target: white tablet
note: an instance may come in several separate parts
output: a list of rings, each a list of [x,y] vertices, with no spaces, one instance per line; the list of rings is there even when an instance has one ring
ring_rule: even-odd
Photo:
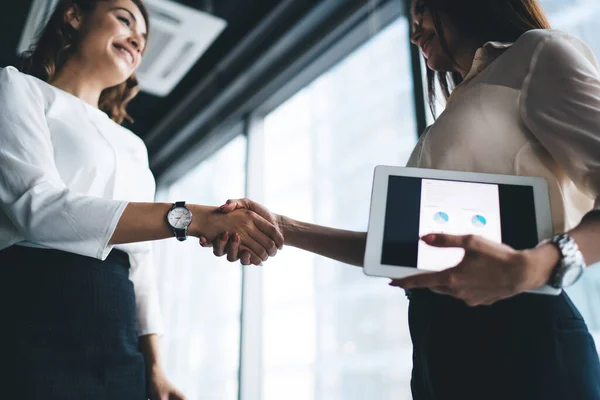
[[[438,271],[455,266],[463,259],[464,249],[431,247],[418,239],[429,233],[446,233],[455,235],[476,234],[491,240],[504,243],[516,249],[534,248],[541,240],[552,237],[553,233],[548,190],[545,180],[540,178],[399,167],[379,166],[375,169],[364,265],[366,275],[400,278],[424,272]],[[533,292],[558,295],[561,290],[545,285]]]

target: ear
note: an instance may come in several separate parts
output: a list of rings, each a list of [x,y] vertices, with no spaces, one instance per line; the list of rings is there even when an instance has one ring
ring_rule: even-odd
[[[82,16],[78,6],[74,4],[69,7],[65,13],[65,17],[64,18],[66,23],[70,24],[75,30],[79,30],[82,20]]]

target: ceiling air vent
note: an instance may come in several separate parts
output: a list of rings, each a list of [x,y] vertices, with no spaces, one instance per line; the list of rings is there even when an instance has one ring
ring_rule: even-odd
[[[151,23],[150,41],[142,63],[137,72],[141,87],[143,91],[159,96],[167,96],[215,40],[227,25],[225,21],[210,14],[167,0],[145,0],[144,2],[150,15]],[[18,49],[19,54],[27,49],[48,19],[58,0],[34,0],[26,23]]]

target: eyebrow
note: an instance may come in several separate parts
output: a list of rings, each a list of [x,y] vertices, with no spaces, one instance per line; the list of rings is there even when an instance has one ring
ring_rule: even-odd
[[[121,10],[126,11],[129,15],[130,13],[131,18],[137,23],[137,20],[133,13],[128,9],[124,7],[115,7],[114,10]],[[147,32],[145,33],[141,34],[146,41],[148,36],[147,33]]]

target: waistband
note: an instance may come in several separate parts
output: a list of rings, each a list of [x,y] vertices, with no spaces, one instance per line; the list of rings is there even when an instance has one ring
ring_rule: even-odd
[[[54,249],[44,249],[13,245],[13,246],[0,250],[0,264],[42,264],[46,265],[51,264],[80,264],[103,267],[107,267],[110,265],[115,265],[126,269],[130,269],[129,255],[125,252],[117,249],[113,249],[104,261],[95,258],[89,257]]]

